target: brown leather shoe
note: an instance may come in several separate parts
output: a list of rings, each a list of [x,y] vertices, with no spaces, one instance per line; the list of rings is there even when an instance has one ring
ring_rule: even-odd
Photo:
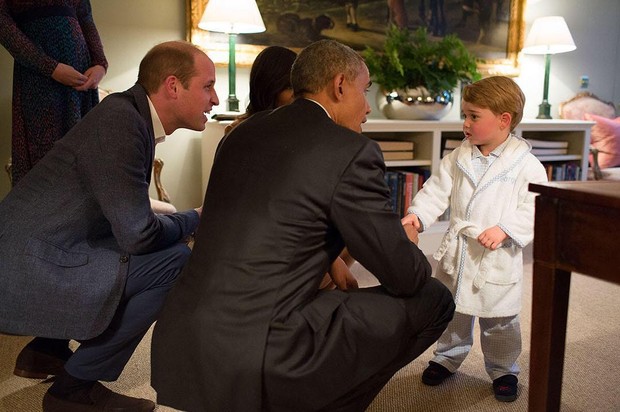
[[[60,357],[44,353],[26,345],[19,354],[16,360],[14,374],[21,377],[35,379],[45,379],[52,375],[58,375],[64,371],[64,364],[72,352],[67,348],[67,357]]]
[[[60,398],[47,392],[44,396],[43,401],[43,412],[152,412],[155,408],[155,403],[149,400],[140,398],[135,398],[115,393],[97,381],[86,393],[75,396],[70,395],[66,398]]]

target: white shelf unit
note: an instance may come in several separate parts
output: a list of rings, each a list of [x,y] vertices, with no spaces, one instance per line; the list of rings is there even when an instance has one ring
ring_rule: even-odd
[[[362,126],[363,134],[373,139],[406,140],[414,142],[415,160],[397,161],[386,161],[386,167],[391,168],[424,167],[429,168],[432,174],[438,170],[441,157],[441,138],[463,138],[462,121],[410,121],[402,120],[370,119]],[[554,161],[578,161],[581,166],[581,179],[586,181],[588,169],[588,155],[590,144],[590,128],[594,123],[589,121],[524,119],[515,130],[515,134],[527,138],[542,140],[560,140],[569,142],[567,155],[539,156],[541,162]],[[202,177],[203,189],[206,188],[216,148],[229,121],[209,121],[203,133],[202,146]],[[420,236],[420,247],[425,253],[432,254],[436,249],[447,226],[447,222],[438,222]]]

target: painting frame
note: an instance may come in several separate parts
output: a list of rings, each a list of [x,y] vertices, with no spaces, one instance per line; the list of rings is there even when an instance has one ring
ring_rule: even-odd
[[[510,0],[508,25],[506,42],[505,57],[491,58],[483,58],[477,67],[483,76],[496,75],[519,76],[520,70],[519,55],[524,43],[525,31],[524,13],[526,0]],[[226,67],[228,60],[228,43],[226,35],[222,33],[211,33],[198,28],[198,23],[209,0],[186,0],[186,40],[203,48],[209,55],[218,67]],[[236,65],[242,67],[249,67],[258,53],[271,43],[258,45],[246,44],[238,40],[236,51]],[[298,52],[301,48],[284,44],[280,44]]]

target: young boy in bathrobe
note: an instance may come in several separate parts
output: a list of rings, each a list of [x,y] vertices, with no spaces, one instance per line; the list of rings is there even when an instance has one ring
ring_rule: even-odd
[[[535,195],[528,190],[528,184],[548,181],[545,169],[536,157],[530,153],[531,145],[525,140],[511,133],[522,119],[525,97],[518,85],[508,77],[496,76],[483,79],[465,87],[462,94],[463,130],[465,138],[460,146],[441,160],[439,172],[432,175],[423,188],[414,198],[407,217],[419,231],[423,231],[450,207],[450,225],[434,258],[439,261],[436,277],[451,290],[456,304],[456,312],[452,321],[438,341],[434,356],[421,377],[426,385],[438,385],[455,373],[471,349],[475,317],[479,318],[481,343],[487,372],[493,382],[493,390],[497,400],[507,402],[516,400],[519,368],[516,362],[521,350],[520,318],[523,268],[522,249],[533,240],[534,206]]]

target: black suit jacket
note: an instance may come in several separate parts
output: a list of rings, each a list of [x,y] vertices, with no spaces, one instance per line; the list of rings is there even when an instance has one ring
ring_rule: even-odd
[[[204,210],[192,256],[166,303],[153,337],[152,379],[160,403],[191,411],[257,411],[261,409],[263,381],[281,387],[282,398],[269,401],[288,403],[288,397],[303,397],[303,393],[291,393],[288,383],[308,382],[313,388],[325,386],[323,399],[312,400],[317,408],[333,400],[332,395],[369,377],[394,354],[389,344],[399,346],[401,318],[390,321],[391,325],[373,325],[372,319],[351,319],[344,304],[351,294],[343,291],[319,292],[318,286],[325,272],[346,244],[351,254],[377,277],[390,294],[401,296],[413,295],[430,277],[430,265],[420,250],[406,237],[398,216],[391,212],[389,192],[384,179],[385,166],[378,145],[364,136],[335,124],[317,103],[300,98],[294,103],[271,112],[259,113],[237,126],[225,139],[216,156],[204,203]],[[369,311],[385,312],[390,310],[371,298],[367,299]]]

